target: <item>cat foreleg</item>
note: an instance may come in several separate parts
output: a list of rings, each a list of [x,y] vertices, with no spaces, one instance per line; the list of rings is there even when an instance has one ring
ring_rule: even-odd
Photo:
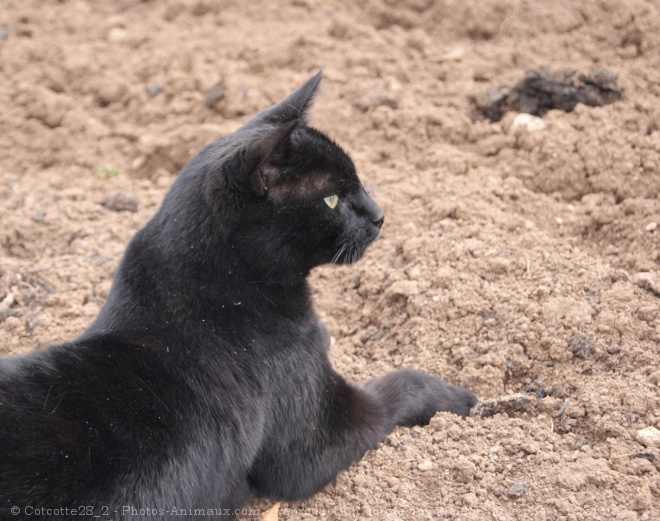
[[[464,417],[468,415],[471,409],[476,403],[476,398],[470,391],[447,383],[435,376],[419,371],[411,369],[402,369],[374,379],[365,384],[364,389],[373,391],[380,397],[387,408],[395,425],[426,425],[436,412],[447,411]]]
[[[315,411],[316,418],[300,418],[296,425],[282,424],[277,435],[265,444],[251,472],[251,486],[258,494],[286,499],[302,499],[314,493],[335,477],[338,472],[363,456],[366,451],[377,447],[396,425],[426,424],[437,411],[446,411],[465,416],[476,402],[474,395],[468,391],[451,385],[434,376],[414,370],[400,370],[372,380],[362,387],[351,386],[337,375],[332,375],[323,392],[320,408]]]

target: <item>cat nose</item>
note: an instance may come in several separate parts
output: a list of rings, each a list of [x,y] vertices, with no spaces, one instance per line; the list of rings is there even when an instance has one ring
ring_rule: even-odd
[[[356,209],[379,229],[382,227],[384,220],[384,215],[382,210],[368,194],[363,188],[359,194],[356,205]]]

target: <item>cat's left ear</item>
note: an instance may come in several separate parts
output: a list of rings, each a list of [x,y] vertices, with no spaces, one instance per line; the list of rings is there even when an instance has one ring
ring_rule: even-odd
[[[278,103],[260,113],[255,117],[255,121],[259,121],[272,123],[298,120],[308,124],[309,118],[309,110],[313,104],[320,83],[322,78],[322,71],[320,71],[300,87]]]

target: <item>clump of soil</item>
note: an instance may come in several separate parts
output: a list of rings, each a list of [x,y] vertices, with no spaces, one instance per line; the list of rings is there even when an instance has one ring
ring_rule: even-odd
[[[338,370],[354,383],[402,366],[423,369],[475,390],[488,413],[463,420],[440,413],[424,428],[400,428],[313,498],[283,503],[279,519],[569,519],[658,519],[660,458],[652,436],[660,427],[660,131],[660,4],[649,0],[554,1],[545,2],[410,0],[320,1],[110,0],[53,2],[6,0],[0,13],[0,294],[0,351],[11,356],[75,337],[90,324],[107,297],[112,278],[129,238],[153,215],[181,166],[204,144],[241,126],[249,115],[274,102],[321,68],[325,74],[313,121],[351,153],[363,181],[387,215],[381,236],[357,265],[317,269],[312,276],[318,310],[332,333],[331,357]],[[541,63],[549,70],[610,68],[626,99],[596,108],[578,103],[571,112],[549,110],[538,125],[514,125],[515,112],[506,112],[500,122],[471,121],[468,94],[510,84]],[[226,83],[209,109],[204,98],[221,77]],[[133,202],[112,209],[98,204],[119,194]],[[247,507],[265,510],[273,503],[254,499]]]
[[[489,90],[484,96],[471,98],[479,117],[500,122],[505,112],[511,111],[539,116],[544,116],[549,110],[556,109],[571,112],[579,102],[592,107],[602,106],[622,99],[622,93],[617,84],[616,75],[608,69],[594,69],[585,74],[579,74],[574,70],[566,70],[553,74],[540,68],[526,71],[524,78],[512,87],[504,86]]]

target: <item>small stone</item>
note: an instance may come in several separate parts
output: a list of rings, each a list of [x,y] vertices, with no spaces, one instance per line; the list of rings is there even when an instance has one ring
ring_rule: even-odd
[[[657,229],[658,225],[658,223],[656,222],[650,222],[645,228],[646,231],[651,232],[655,231]]]
[[[525,113],[519,113],[514,119],[509,129],[509,133],[515,136],[518,136],[524,134],[537,132],[545,129],[547,124],[539,117]]]
[[[128,38],[128,31],[120,27],[113,27],[108,33],[107,40],[112,43],[121,43],[125,42]]]
[[[45,217],[45,213],[40,211],[36,211],[31,217],[31,219],[35,222],[39,222],[37,223],[43,222]]]
[[[127,211],[132,212],[137,212],[138,208],[138,203],[136,199],[120,193],[112,197],[105,198],[100,204],[109,210],[117,212]]]
[[[654,427],[646,427],[646,428],[638,430],[635,436],[636,440],[643,445],[647,447],[653,447],[660,448],[660,431]]]
[[[513,499],[517,499],[523,496],[527,492],[529,487],[525,482],[519,481],[514,481],[511,485],[508,491],[508,496]]]
[[[9,36],[9,29],[6,27],[0,27],[0,40],[4,40],[8,38]]]
[[[150,83],[145,86],[145,89],[147,93],[150,98],[154,98],[163,91],[163,86],[157,83]]]
[[[220,100],[224,99],[226,91],[226,82],[224,78],[221,79],[204,93],[204,103],[207,108],[213,108]]]
[[[147,158],[144,156],[139,156],[132,161],[131,165],[131,169],[134,170],[138,170],[143,167],[146,162]]]
[[[455,47],[444,54],[438,58],[438,62],[449,61],[460,61],[464,57],[466,52],[464,47]]]
[[[433,463],[429,460],[424,460],[423,462],[417,465],[417,468],[422,471],[426,471],[432,469],[433,467]]]

